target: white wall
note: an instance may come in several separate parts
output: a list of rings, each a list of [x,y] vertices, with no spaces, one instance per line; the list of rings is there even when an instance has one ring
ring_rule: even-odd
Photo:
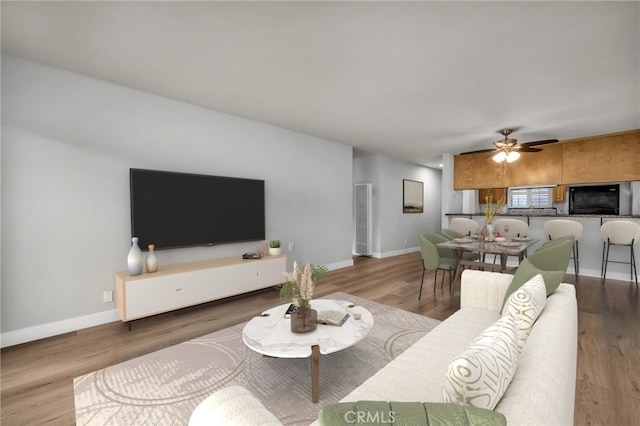
[[[289,260],[308,261],[334,268],[351,265],[352,205],[352,148],[347,146],[123,87],[9,56],[2,55],[2,219],[2,322],[1,326],[3,346],[116,320],[114,303],[102,303],[102,291],[114,289],[114,272],[125,269],[130,236],[128,171],[130,167],[263,179],[266,183],[266,238],[295,243],[295,251],[289,254]],[[257,242],[159,251],[160,265],[231,256],[256,249]]]
[[[441,183],[442,177],[440,171],[380,155],[373,155],[354,159],[354,184],[361,183],[372,183],[373,188],[373,257],[386,257],[419,250],[418,233],[426,231],[439,232],[441,220]],[[403,178],[424,182],[424,213],[403,213],[402,208],[403,186]]]

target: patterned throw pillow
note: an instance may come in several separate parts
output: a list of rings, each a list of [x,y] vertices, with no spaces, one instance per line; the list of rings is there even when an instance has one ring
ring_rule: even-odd
[[[535,322],[541,313],[545,305],[547,297],[545,283],[541,274],[538,274],[524,284],[508,297],[502,311],[502,315],[511,317],[516,321],[519,348],[521,352]]]
[[[512,316],[504,316],[497,321],[480,334],[466,349],[463,353],[455,358],[449,366],[445,381],[441,402],[450,402],[465,406],[470,406],[493,410],[503,396],[515,373],[519,351],[516,324]]]

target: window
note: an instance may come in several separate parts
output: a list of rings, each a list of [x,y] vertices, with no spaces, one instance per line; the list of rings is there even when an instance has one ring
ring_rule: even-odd
[[[540,188],[517,188],[509,189],[508,193],[509,207],[512,208],[543,208],[552,207],[553,199],[553,188],[549,187],[542,187]]]

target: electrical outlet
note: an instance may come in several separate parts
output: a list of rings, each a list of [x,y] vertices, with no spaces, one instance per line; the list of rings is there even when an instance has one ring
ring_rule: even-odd
[[[295,248],[295,246],[293,242],[290,242],[288,248],[289,252],[293,252]]]
[[[103,303],[108,303],[113,302],[113,290],[103,291]]]

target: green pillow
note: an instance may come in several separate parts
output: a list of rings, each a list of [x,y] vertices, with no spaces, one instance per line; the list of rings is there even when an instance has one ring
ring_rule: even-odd
[[[520,264],[506,293],[502,306],[501,312],[506,301],[513,292],[536,275],[541,274],[544,280],[546,289],[547,296],[551,295],[558,287],[565,277],[565,271],[548,271],[542,270],[533,265],[526,257]]]
[[[506,419],[503,414],[494,411],[449,403],[397,402],[375,401],[359,401],[355,402],[344,402],[331,404],[322,408],[319,414],[319,422],[320,426],[357,425],[443,425],[490,425],[501,426],[506,425]]]

